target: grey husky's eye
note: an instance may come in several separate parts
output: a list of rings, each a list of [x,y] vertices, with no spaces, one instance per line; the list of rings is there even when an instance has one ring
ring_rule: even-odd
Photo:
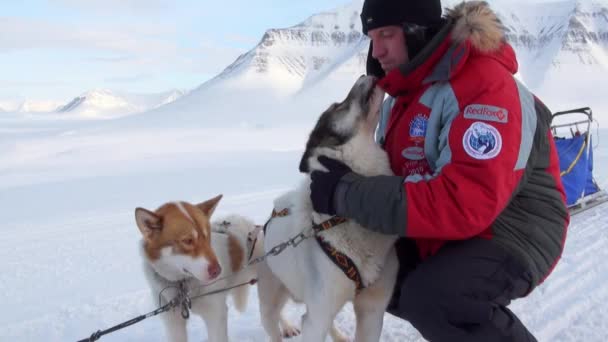
[[[348,137],[344,135],[340,134],[336,132],[328,132],[328,136],[326,141],[325,142],[326,145],[331,146],[339,146],[345,144],[348,139]]]

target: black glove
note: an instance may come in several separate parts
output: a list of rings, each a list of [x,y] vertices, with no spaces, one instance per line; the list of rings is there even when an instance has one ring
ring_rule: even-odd
[[[352,171],[350,167],[339,161],[325,156],[321,156],[317,159],[322,165],[328,169],[328,172],[320,171],[313,171],[311,174],[311,179],[312,181],[310,185],[311,193],[311,199],[314,210],[319,213],[334,215],[336,214],[336,210],[333,201],[335,191],[340,179],[346,174]]]

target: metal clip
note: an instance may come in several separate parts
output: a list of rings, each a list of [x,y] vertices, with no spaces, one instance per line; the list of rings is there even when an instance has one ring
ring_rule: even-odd
[[[185,281],[181,281],[179,284],[179,291],[178,296],[181,307],[181,315],[184,319],[188,319],[190,315],[189,311],[192,307],[192,303],[190,298],[188,294],[187,287]]]
[[[303,241],[306,239],[307,239],[307,237],[304,233],[300,233],[289,241],[291,246],[296,247]]]
[[[289,244],[284,242],[274,247],[270,250],[268,254],[272,255],[276,255],[275,256],[281,253]]]
[[[183,300],[182,305],[182,317],[183,319],[187,319],[190,318],[190,310],[188,309],[188,305],[185,300],[184,302]]]
[[[290,246],[295,247],[299,245],[302,241],[308,239],[313,235],[310,235],[311,231],[307,232],[308,233],[303,232],[282,243],[271,248],[267,253],[262,256],[252,259],[247,265],[252,265],[257,263],[262,262],[269,256],[274,256],[278,255],[283,252],[286,248]]]

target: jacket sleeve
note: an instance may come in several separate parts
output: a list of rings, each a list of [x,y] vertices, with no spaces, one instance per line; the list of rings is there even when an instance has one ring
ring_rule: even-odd
[[[334,205],[337,215],[353,219],[367,229],[386,234],[404,236],[405,231],[402,227],[406,226],[407,216],[405,203],[406,199],[403,184],[403,177],[395,176],[382,176],[364,177],[352,172],[342,177],[336,188],[334,196]]]
[[[438,139],[437,158],[433,162],[434,174],[426,177],[398,177],[394,176],[364,177],[350,175],[338,184],[335,201],[337,213],[354,219],[367,228],[376,231],[415,238],[438,239],[466,239],[478,235],[487,229],[507,205],[516,191],[525,170],[536,128],[536,115],[531,94],[522,94],[520,85],[511,78],[503,81],[480,84],[475,87],[460,83],[446,85],[452,98],[437,99],[440,103],[433,103],[433,110],[439,110],[441,114],[433,116],[442,124],[429,123],[429,127],[438,127],[434,138]]]

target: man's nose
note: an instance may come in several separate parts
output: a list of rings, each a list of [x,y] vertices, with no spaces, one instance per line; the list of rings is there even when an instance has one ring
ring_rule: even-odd
[[[376,42],[372,44],[372,57],[377,59],[383,56],[386,52],[386,48],[380,43]]]

